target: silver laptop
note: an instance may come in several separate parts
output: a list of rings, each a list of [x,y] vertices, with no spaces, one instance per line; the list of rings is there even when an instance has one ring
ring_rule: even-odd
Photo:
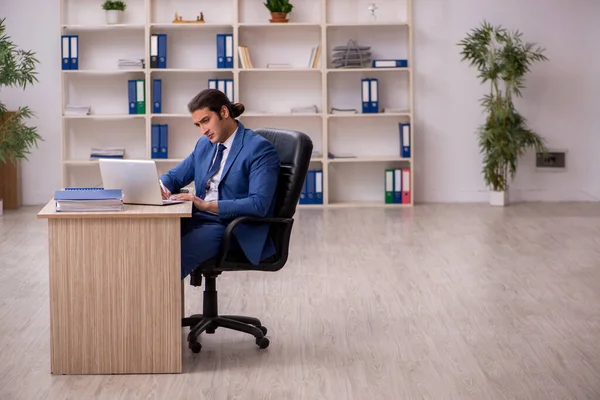
[[[124,203],[131,204],[154,205],[164,205],[182,203],[182,200],[164,200],[162,197],[156,164],[154,160],[107,159],[100,158],[99,161],[100,170],[104,189],[121,189],[123,193]]]

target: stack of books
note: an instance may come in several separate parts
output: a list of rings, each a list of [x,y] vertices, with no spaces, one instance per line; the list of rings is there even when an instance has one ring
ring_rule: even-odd
[[[106,212],[123,211],[124,209],[122,189],[86,188],[67,188],[65,189],[56,191],[54,196],[55,204],[55,208],[57,212]]]

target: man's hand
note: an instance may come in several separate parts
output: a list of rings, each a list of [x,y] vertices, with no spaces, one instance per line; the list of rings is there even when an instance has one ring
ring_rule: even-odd
[[[169,199],[171,195],[171,193],[163,184],[159,179],[161,190],[162,199]]]
[[[218,202],[207,202],[196,196],[192,193],[178,193],[180,194],[173,195],[172,199],[177,200],[192,201],[195,207],[200,211],[209,212],[209,213],[218,214]]]

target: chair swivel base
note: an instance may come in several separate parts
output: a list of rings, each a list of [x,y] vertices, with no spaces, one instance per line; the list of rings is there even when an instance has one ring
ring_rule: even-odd
[[[182,319],[182,326],[191,328],[187,338],[188,342],[188,347],[195,353],[199,353],[202,347],[198,341],[198,337],[201,333],[214,334],[217,328],[224,328],[247,333],[256,337],[256,343],[262,350],[269,346],[269,339],[264,336],[267,334],[267,328],[262,325],[260,320],[256,318],[243,316],[227,315],[219,316],[218,312],[216,282],[216,276],[205,276],[206,282],[203,298],[203,314],[197,314]]]
[[[188,335],[188,347],[195,353],[199,353],[202,347],[198,340],[198,336],[202,333],[213,334],[218,327],[225,328],[247,333],[256,337],[256,344],[262,349],[267,348],[270,344],[269,339],[265,336],[267,333],[267,328],[261,325],[261,322],[256,318],[241,316],[227,316],[205,317],[199,313],[183,319],[183,326],[189,326],[191,329]]]

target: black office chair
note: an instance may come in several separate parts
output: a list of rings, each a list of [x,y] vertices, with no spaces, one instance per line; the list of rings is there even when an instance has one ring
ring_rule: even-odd
[[[278,271],[284,266],[287,260],[294,215],[308,170],[313,147],[313,143],[308,135],[296,131],[266,128],[255,131],[273,143],[278,152],[281,166],[275,201],[274,217],[266,218],[244,216],[236,218],[226,228],[219,253],[216,257],[201,264],[191,273],[190,284],[194,286],[201,286],[203,276],[206,282],[203,297],[203,313],[190,316],[182,319],[182,326],[191,328],[188,337],[189,347],[194,353],[198,353],[202,347],[197,338],[202,333],[213,334],[218,327],[230,329],[251,334],[256,338],[256,344],[263,349],[268,347],[270,341],[265,337],[267,330],[257,318],[241,316],[219,316],[216,283],[217,276],[226,271]],[[270,234],[275,244],[276,254],[256,265],[251,264],[243,254],[231,252],[232,232],[239,223],[266,223],[270,223]]]

